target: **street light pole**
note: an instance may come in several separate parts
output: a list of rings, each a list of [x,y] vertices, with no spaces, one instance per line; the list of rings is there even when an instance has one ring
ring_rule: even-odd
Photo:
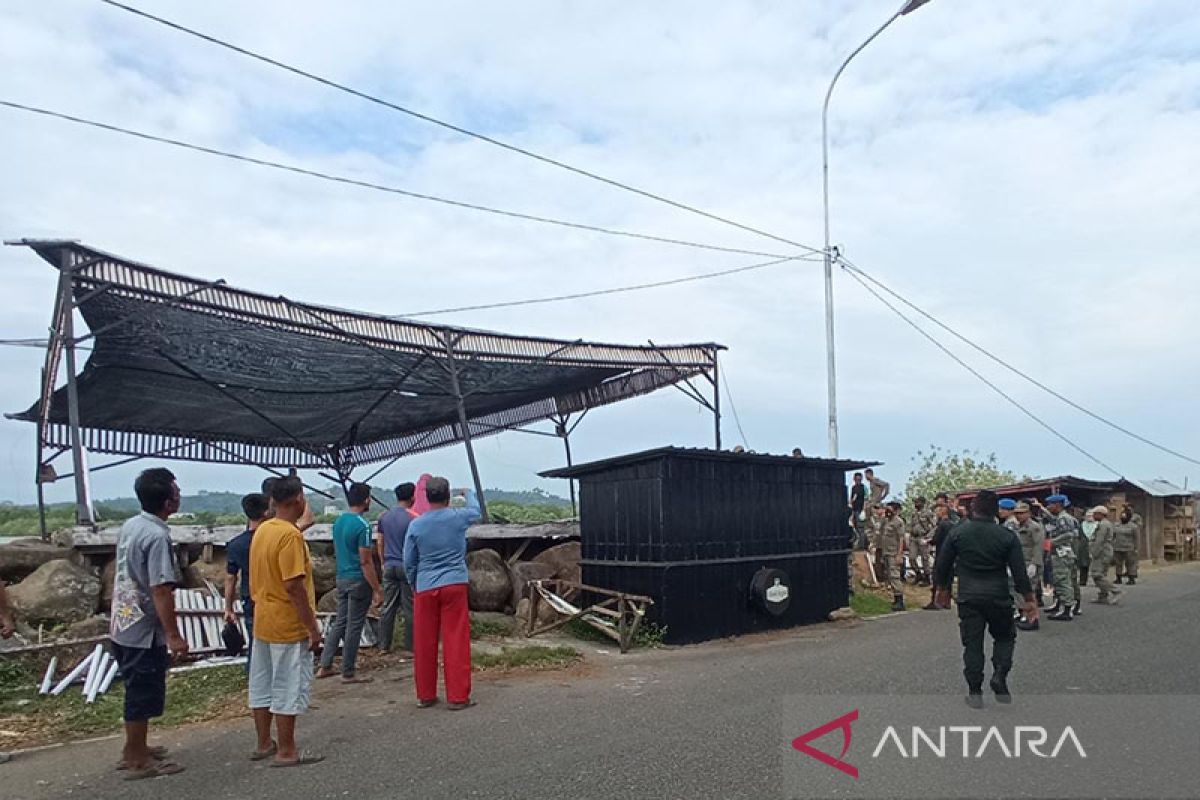
[[[839,441],[837,407],[835,343],[833,291],[833,254],[830,237],[828,130],[828,110],[833,90],[838,80],[851,61],[897,19],[914,11],[931,0],[906,0],[900,9],[890,17],[843,61],[835,73],[825,94],[822,112],[822,156],[823,178],[824,244],[824,273],[827,361],[828,425],[829,457],[837,458],[839,454]]]

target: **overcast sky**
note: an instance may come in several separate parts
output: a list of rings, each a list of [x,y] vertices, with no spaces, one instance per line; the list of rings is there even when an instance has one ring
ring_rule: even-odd
[[[1193,0],[936,0],[886,31],[846,72],[834,96],[831,119],[833,237],[853,261],[974,339],[1099,412],[1188,454],[1200,454],[1196,417],[1200,226],[1200,18]],[[840,59],[894,11],[896,0],[620,4],[567,2],[470,3],[144,2],[145,9],[457,123],[803,242],[821,245],[820,106],[825,87]],[[753,257],[696,251],[498,219],[186,153],[0,108],[0,236],[68,237],[167,269],[316,302],[391,314],[660,280],[751,264]],[[45,0],[0,8],[0,97],[299,165],[520,211],[772,252],[780,245],[560,171],[382,109],[89,0]],[[700,283],[554,305],[457,314],[439,320],[500,331],[631,343],[717,341],[730,347],[723,363],[749,448],[822,454],[826,449],[823,299],[820,265],[800,263]],[[999,399],[841,274],[836,290],[842,455],[887,462],[880,472],[900,486],[917,449],[930,445],[992,452],[1018,473],[1108,475]],[[669,390],[590,414],[573,440],[577,462],[665,444],[709,445],[711,419],[680,393]],[[1198,468],[1113,433],[971,355],[970,360],[1047,420],[1125,475],[1198,481]],[[45,335],[56,273],[25,248],[2,248],[2,338]],[[562,463],[561,444],[549,438],[510,434],[478,444],[486,486],[566,488],[534,474]],[[32,502],[35,446],[33,425],[0,419],[0,498]],[[0,346],[0,411],[24,410],[36,396],[41,352]],[[251,470],[180,464],[183,489],[250,489],[262,476]],[[390,484],[427,470],[469,481],[461,447],[403,461],[379,479]],[[128,494],[136,466],[95,475],[97,497]],[[731,415],[724,424],[727,443],[741,440]]]

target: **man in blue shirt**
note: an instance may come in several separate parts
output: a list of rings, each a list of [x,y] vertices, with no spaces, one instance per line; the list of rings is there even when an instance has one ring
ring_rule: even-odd
[[[226,574],[224,590],[225,603],[224,620],[230,624],[236,624],[235,600],[240,597],[243,608],[243,616],[246,634],[247,661],[246,668],[248,673],[253,640],[254,606],[250,591],[249,569],[250,549],[254,532],[269,515],[269,500],[265,495],[254,493],[242,497],[241,505],[247,520],[247,529],[226,544]]]
[[[474,704],[470,697],[471,683],[470,626],[468,600],[468,574],[466,560],[466,529],[481,518],[481,510],[477,499],[471,491],[465,492],[466,508],[450,509],[450,487],[446,478],[434,477],[426,483],[426,495],[431,509],[411,523],[404,544],[404,564],[408,580],[414,589],[414,682],[420,708],[427,708],[437,703],[437,667],[439,636],[441,632],[446,695],[450,710],[464,709]]]
[[[327,678],[336,674],[332,667],[339,645],[343,646],[342,683],[367,683],[370,679],[356,677],[356,660],[367,613],[370,607],[382,604],[383,596],[374,565],[371,529],[363,515],[369,510],[371,500],[369,484],[354,482],[346,493],[350,511],[339,516],[332,529],[337,569],[336,575],[337,613],[335,620],[326,632],[317,678]]]
[[[394,488],[398,505],[385,513],[378,522],[380,534],[378,541],[379,553],[383,568],[384,603],[381,615],[380,649],[384,652],[391,652],[397,611],[402,611],[405,625],[401,651],[411,657],[413,636],[413,593],[404,570],[403,556],[405,539],[410,524],[417,516],[412,510],[415,496],[415,484],[403,483]]]

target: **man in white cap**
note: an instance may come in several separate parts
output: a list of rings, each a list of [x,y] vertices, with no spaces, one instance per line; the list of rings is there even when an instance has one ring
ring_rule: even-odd
[[[1091,509],[1090,515],[1097,524],[1090,543],[1090,575],[1099,592],[1094,602],[1107,605],[1117,605],[1122,592],[1108,577],[1108,568],[1114,557],[1113,547],[1115,534],[1113,525],[1108,519],[1109,509],[1105,506],[1099,505]]]

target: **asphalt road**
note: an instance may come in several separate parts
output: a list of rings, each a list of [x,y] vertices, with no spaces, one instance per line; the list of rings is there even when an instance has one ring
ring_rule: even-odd
[[[789,694],[962,694],[960,654],[954,613],[916,611],[868,622],[815,626],[770,636],[620,656],[592,654],[578,674],[557,673],[477,681],[477,707],[461,713],[415,709],[407,676],[379,675],[371,686],[320,688],[317,710],[300,722],[302,743],[328,756],[319,766],[280,770],[252,764],[244,757],[253,744],[249,719],[179,729],[157,736],[188,769],[183,775],[136,783],[124,783],[110,769],[120,743],[108,740],[25,754],[0,768],[0,798],[178,798],[423,798],[772,798],[781,796],[782,714]],[[1066,624],[1043,623],[1043,631],[1021,635],[1011,685],[1019,705],[1023,693],[1135,694],[1195,694],[1200,687],[1200,564],[1148,573],[1117,608],[1091,607],[1082,619]]]

